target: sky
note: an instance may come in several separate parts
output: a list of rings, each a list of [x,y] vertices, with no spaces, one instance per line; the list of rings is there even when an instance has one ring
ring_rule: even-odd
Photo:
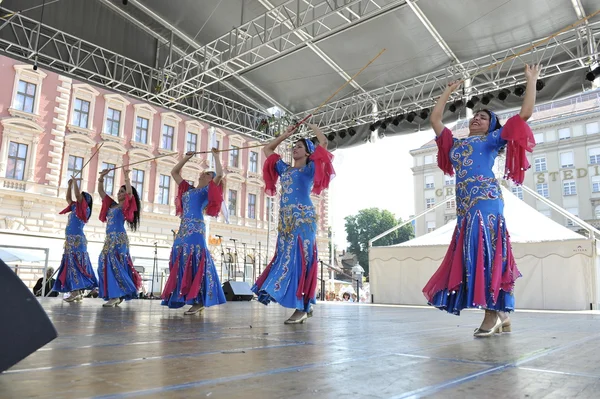
[[[412,171],[413,159],[408,151],[418,148],[433,138],[433,132],[429,130],[415,133],[377,139],[375,143],[367,143],[352,148],[333,151],[336,175],[329,188],[329,205],[330,221],[334,234],[334,241],[340,250],[347,248],[344,218],[349,215],[357,214],[359,210],[372,207],[388,210],[395,214],[396,218],[401,217],[405,220],[414,213],[414,188]]]

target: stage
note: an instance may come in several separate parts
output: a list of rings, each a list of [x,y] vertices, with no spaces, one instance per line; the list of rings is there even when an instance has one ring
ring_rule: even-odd
[[[512,316],[513,331],[487,339],[476,339],[471,336],[483,316],[480,311],[467,311],[459,318],[434,309],[323,302],[315,307],[314,316],[303,325],[283,325],[290,312],[276,305],[264,306],[256,302],[233,302],[206,310],[201,315],[183,316],[183,309],[171,310],[161,307],[159,301],[135,300],[124,303],[119,308],[101,308],[101,299],[85,299],[83,303],[67,304],[56,298],[47,298],[42,303],[59,332],[59,337],[0,376],[0,397],[5,398],[306,398],[398,398],[429,397],[452,398],[546,398],[597,397],[600,389],[600,312],[518,312]],[[10,328],[10,320],[3,320],[3,328]]]

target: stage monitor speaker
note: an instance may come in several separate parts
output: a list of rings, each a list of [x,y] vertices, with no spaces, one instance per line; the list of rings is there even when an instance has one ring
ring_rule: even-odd
[[[223,284],[223,290],[227,301],[248,301],[253,300],[254,294],[251,290],[250,286],[245,282],[232,281],[228,281]]]
[[[0,319],[5,325],[0,330],[0,373],[8,369],[57,337],[57,332],[47,315],[32,292],[28,289],[18,276],[0,259]]]

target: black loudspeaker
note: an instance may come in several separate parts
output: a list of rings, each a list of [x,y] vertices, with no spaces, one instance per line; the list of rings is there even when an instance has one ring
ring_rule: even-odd
[[[0,259],[0,319],[5,325],[0,330],[0,373],[6,370],[56,338],[58,334],[50,320],[36,298],[20,279],[4,262]]]
[[[227,301],[249,301],[253,299],[254,295],[250,287],[246,282],[228,281],[223,284],[223,290]]]

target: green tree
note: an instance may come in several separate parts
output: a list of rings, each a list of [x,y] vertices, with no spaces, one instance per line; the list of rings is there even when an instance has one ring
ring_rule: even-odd
[[[365,270],[365,275],[369,274],[368,247],[368,241],[378,235],[403,222],[401,218],[397,220],[394,214],[387,210],[381,210],[378,208],[369,208],[361,210],[355,215],[350,215],[345,218],[345,228],[349,245],[348,250],[356,255],[359,263]],[[412,224],[408,224],[380,239],[375,244],[379,246],[392,245],[404,242],[413,238],[414,234]]]

